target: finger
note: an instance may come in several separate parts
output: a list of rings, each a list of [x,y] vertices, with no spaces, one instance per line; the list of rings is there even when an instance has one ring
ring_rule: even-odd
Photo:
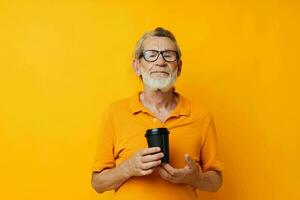
[[[167,163],[165,164],[163,164],[162,167],[172,176],[176,176],[177,174],[177,170]]]
[[[163,167],[159,166],[156,168],[156,169],[160,175],[166,178],[171,175],[168,174],[168,173]]]
[[[185,167],[181,169],[183,173],[184,172],[188,172],[192,170],[189,165],[186,165]]]
[[[153,161],[160,160],[164,155],[162,152],[160,153],[149,155],[143,156],[141,160],[143,161],[141,162],[145,162],[144,163]]]
[[[159,174],[162,178],[166,180],[174,182],[172,181],[174,181],[174,177],[173,179],[172,175],[169,174],[163,167],[159,166],[158,168],[157,166],[157,170]]]
[[[185,160],[187,165],[192,169],[198,168],[197,167],[195,161],[193,160],[192,159],[188,154],[185,154]]]
[[[201,174],[203,172],[202,167],[199,163],[198,165],[197,163],[198,169],[200,172]]]
[[[140,155],[143,156],[151,154],[160,152],[160,147],[150,147],[152,148],[147,148],[143,149],[140,151]]]
[[[148,175],[152,173],[153,171],[153,169],[150,169],[146,170],[142,170],[141,173],[142,176]]]
[[[141,169],[145,170],[150,169],[157,166],[161,164],[161,160],[157,160],[159,161],[155,161],[144,163],[141,165]]]

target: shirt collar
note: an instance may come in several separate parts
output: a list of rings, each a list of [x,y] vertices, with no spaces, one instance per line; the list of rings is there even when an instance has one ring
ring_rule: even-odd
[[[178,116],[182,115],[185,116],[189,116],[191,111],[190,104],[190,102],[185,98],[181,95],[179,93],[175,92],[178,97],[179,97],[179,101],[176,107],[172,112],[171,115],[174,116]],[[132,112],[132,114],[135,114],[141,112],[148,112],[146,108],[144,107],[140,101],[140,95],[141,91],[138,92],[130,98],[130,108]]]

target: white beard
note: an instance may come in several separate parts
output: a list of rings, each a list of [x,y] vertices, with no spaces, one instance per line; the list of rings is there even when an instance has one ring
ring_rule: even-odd
[[[176,68],[171,74],[169,71],[169,76],[165,78],[155,79],[151,78],[150,73],[146,71],[141,67],[141,72],[143,83],[146,85],[153,91],[162,90],[160,91],[165,92],[167,91],[173,87],[177,78],[177,74],[178,68]]]

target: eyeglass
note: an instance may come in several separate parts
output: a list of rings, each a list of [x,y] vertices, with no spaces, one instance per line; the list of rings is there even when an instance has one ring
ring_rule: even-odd
[[[146,50],[141,54],[140,58],[143,57],[146,61],[151,62],[155,62],[158,58],[160,54],[162,55],[163,59],[167,62],[173,62],[177,60],[178,58],[178,52],[173,50],[158,51],[156,50]]]

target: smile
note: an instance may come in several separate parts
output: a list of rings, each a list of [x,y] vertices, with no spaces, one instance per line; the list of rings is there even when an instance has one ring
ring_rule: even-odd
[[[151,72],[151,74],[156,73],[161,73],[169,75],[169,73],[164,71],[155,71]]]

